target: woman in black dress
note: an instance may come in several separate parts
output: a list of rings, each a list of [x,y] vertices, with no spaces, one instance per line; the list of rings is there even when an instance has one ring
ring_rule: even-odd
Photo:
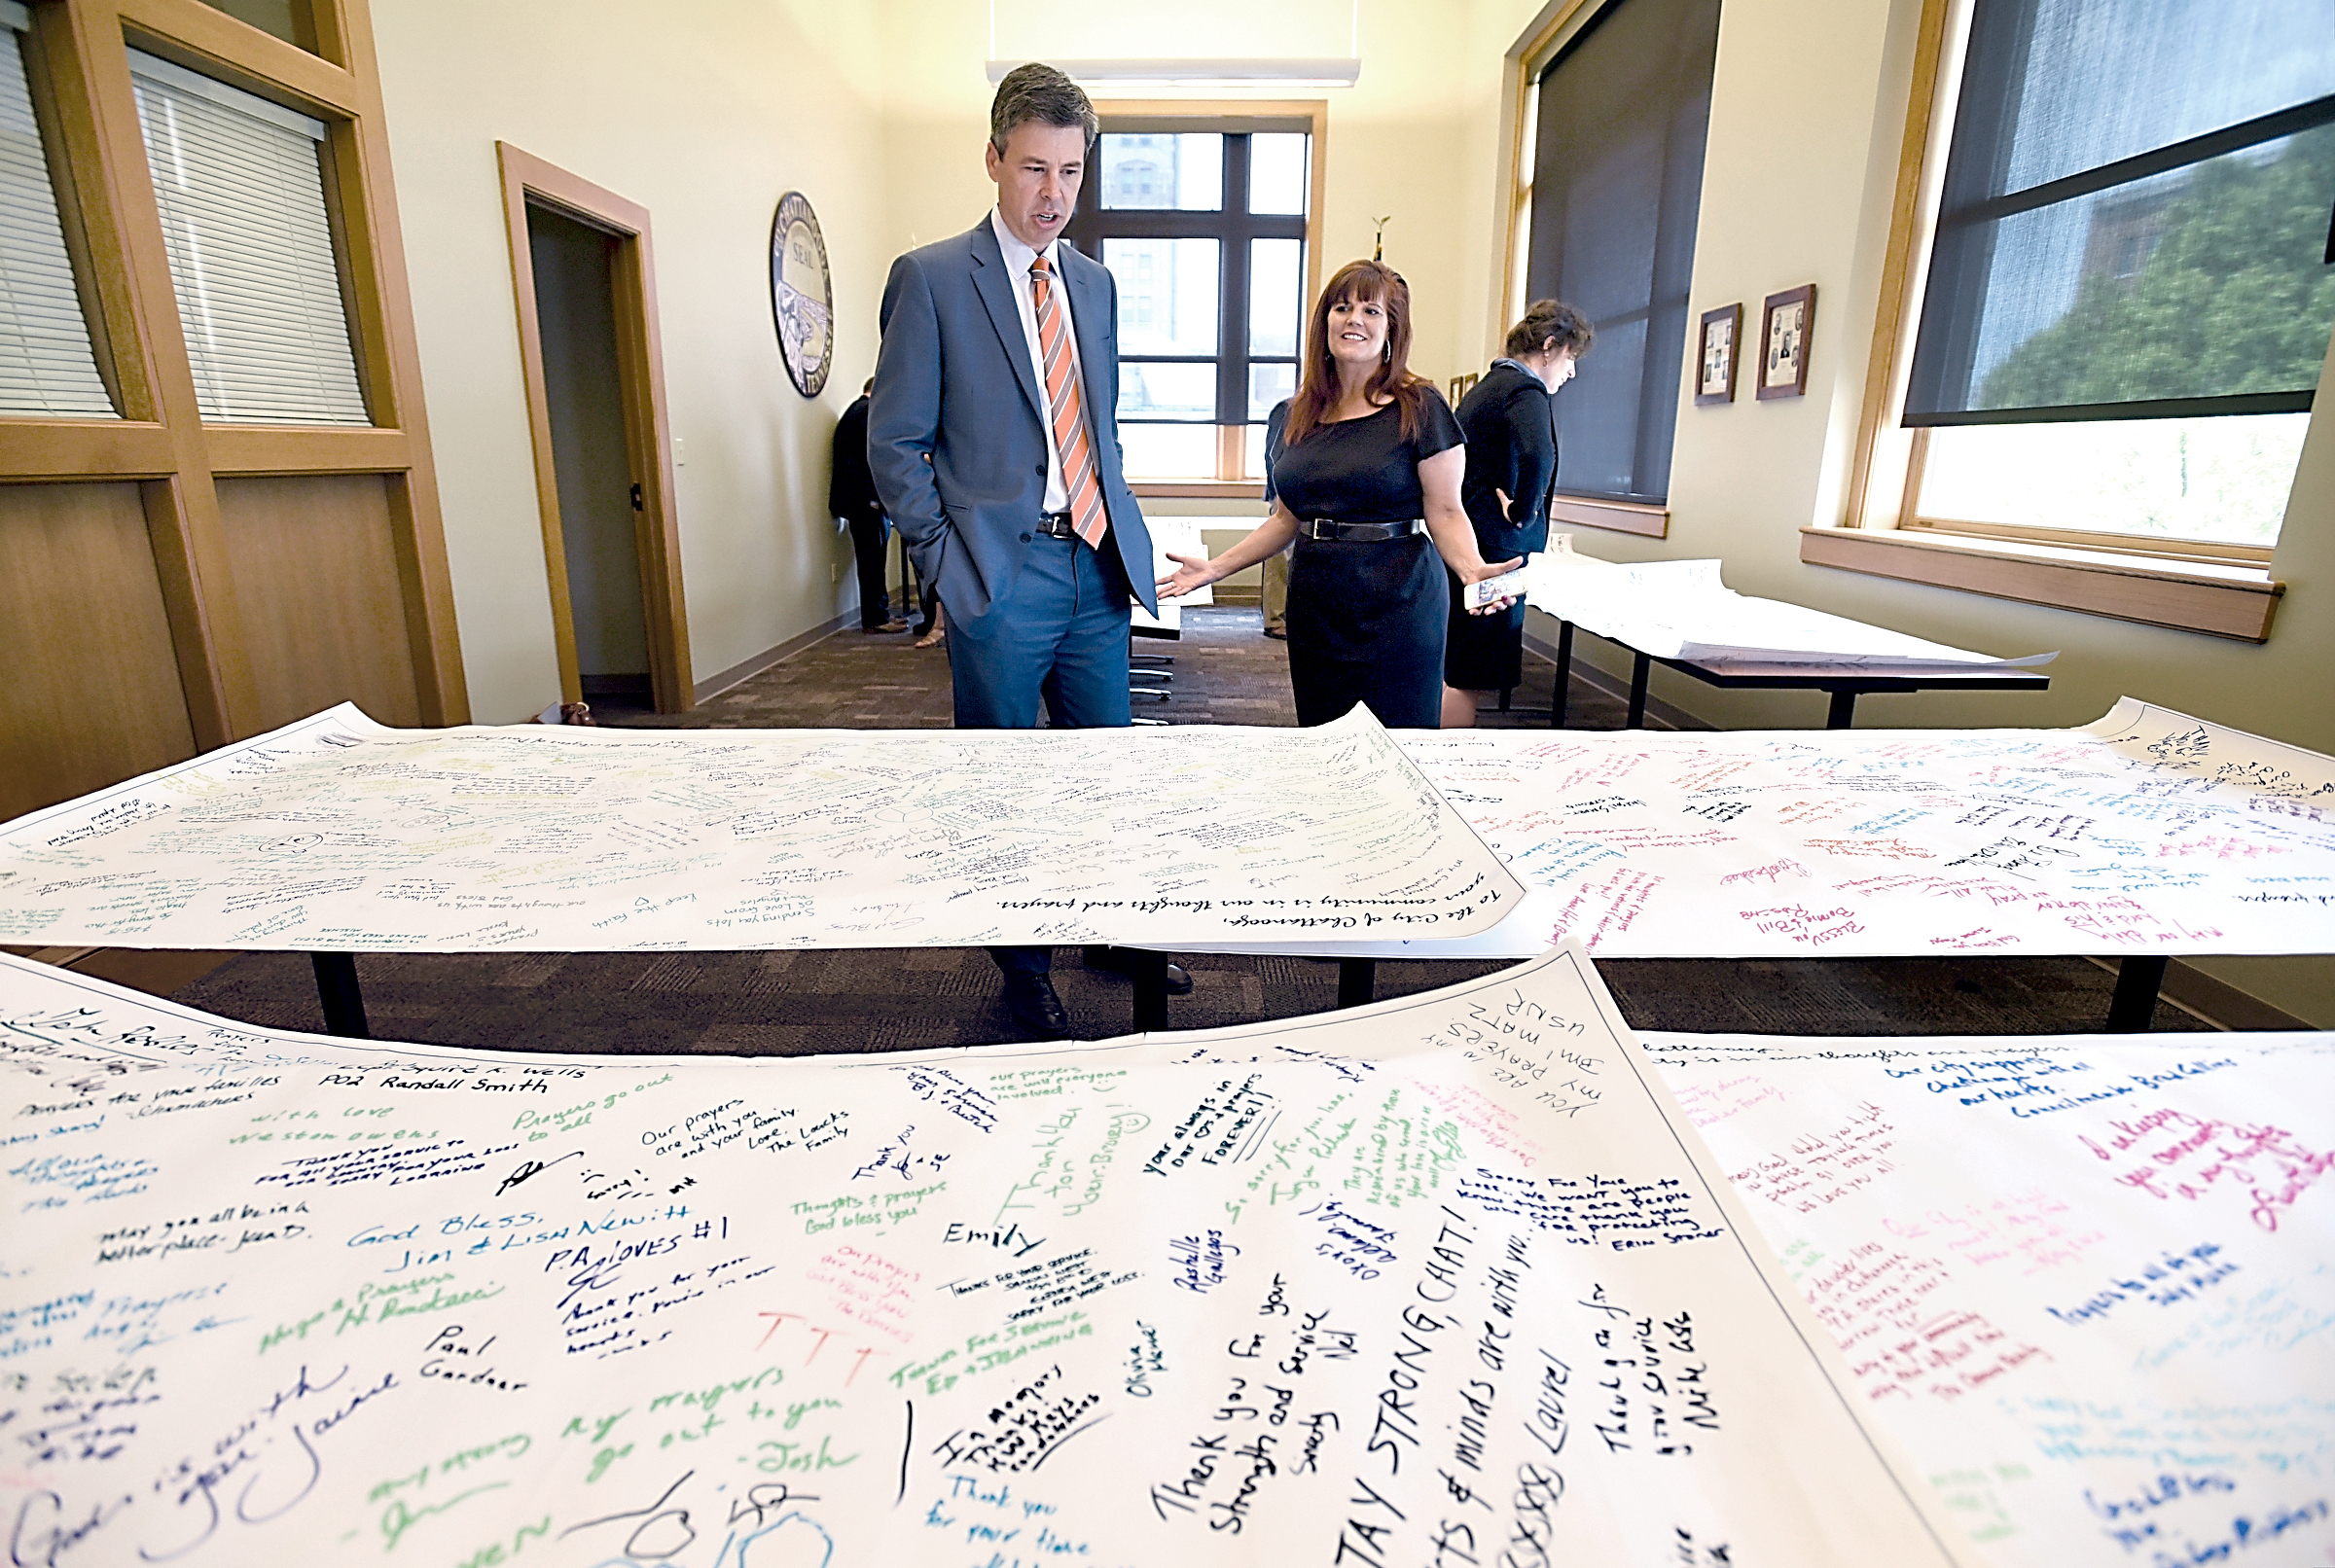
[[[1558,456],[1552,397],[1572,377],[1575,362],[1592,344],[1594,330],[1575,308],[1557,300],[1535,301],[1506,337],[1505,351],[1462,400],[1456,414],[1467,444],[1467,463],[1461,497],[1481,552],[1488,555],[1526,555],[1545,550],[1548,536],[1547,499],[1557,471]],[[1502,614],[1470,619],[1454,610],[1448,625],[1443,721],[1445,728],[1474,727],[1481,703],[1521,684],[1524,606],[1521,601]]]
[[[1491,578],[1520,562],[1486,563],[1458,500],[1465,454],[1458,424],[1433,384],[1408,373],[1409,291],[1398,273],[1377,262],[1354,262],[1327,283],[1311,316],[1305,371],[1297,394],[1269,416],[1270,516],[1250,536],[1216,557],[1171,555],[1179,569],[1158,582],[1162,596],[1178,596],[1262,560],[1295,542],[1286,616],[1291,682],[1300,725],[1328,724],[1361,701],[1388,728],[1436,728],[1439,724],[1448,596],[1445,566],[1464,585]]]

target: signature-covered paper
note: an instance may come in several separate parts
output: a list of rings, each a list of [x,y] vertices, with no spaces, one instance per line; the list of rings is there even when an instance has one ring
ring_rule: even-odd
[[[346,706],[0,827],[0,942],[223,948],[427,951],[709,949],[1179,941],[1485,929],[1517,904],[1523,890],[1365,710],[1313,730],[1215,727],[1023,731],[637,731],[530,726],[392,731]]]
[[[1943,954],[2317,953],[2335,951],[2335,760],[2126,697],[2103,719],[2075,730],[1732,731],[1404,731],[1400,741],[1421,770],[1532,891],[1500,927],[1480,936],[1423,944],[1374,932],[1330,943],[1223,944],[1229,947],[1398,956],[1526,957],[1571,938],[1602,957],[1859,957]]]
[[[1849,1039],[1646,1035],[1644,1046],[1850,1364],[1860,1388],[1991,1560],[2003,1568],[2234,1563],[2322,1564],[2335,1558],[2335,1035],[2188,1034],[2148,1038]]]
[[[1737,1206],[1576,951],[1451,990],[1288,1024],[1085,1047],[786,1060],[500,1055],[267,1033],[0,958],[0,1079],[9,1102],[0,1270],[0,1518],[18,1563],[782,1565],[1630,1564],[1926,1565],[1969,1561]]]

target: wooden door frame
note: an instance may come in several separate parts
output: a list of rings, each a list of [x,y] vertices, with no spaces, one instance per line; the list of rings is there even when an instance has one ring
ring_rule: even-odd
[[[656,711],[683,713],[695,705],[655,285],[648,209],[506,143],[496,142],[512,267],[535,476],[562,700],[582,700],[526,209],[530,199],[611,236],[614,326],[629,465],[643,492],[634,523],[646,638]]]

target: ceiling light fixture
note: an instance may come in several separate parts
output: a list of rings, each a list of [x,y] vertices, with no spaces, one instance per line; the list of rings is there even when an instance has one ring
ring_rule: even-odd
[[[1048,61],[1076,81],[1121,88],[1279,89],[1342,89],[1357,85],[1360,58],[1098,59]],[[986,62],[987,79],[993,86],[1025,60],[993,58]]]

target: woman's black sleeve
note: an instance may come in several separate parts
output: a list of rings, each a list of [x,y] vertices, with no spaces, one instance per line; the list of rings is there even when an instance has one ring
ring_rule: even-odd
[[[1423,461],[1453,447],[1464,445],[1465,435],[1458,421],[1441,393],[1430,384],[1422,388],[1417,427],[1413,440],[1417,461]]]

